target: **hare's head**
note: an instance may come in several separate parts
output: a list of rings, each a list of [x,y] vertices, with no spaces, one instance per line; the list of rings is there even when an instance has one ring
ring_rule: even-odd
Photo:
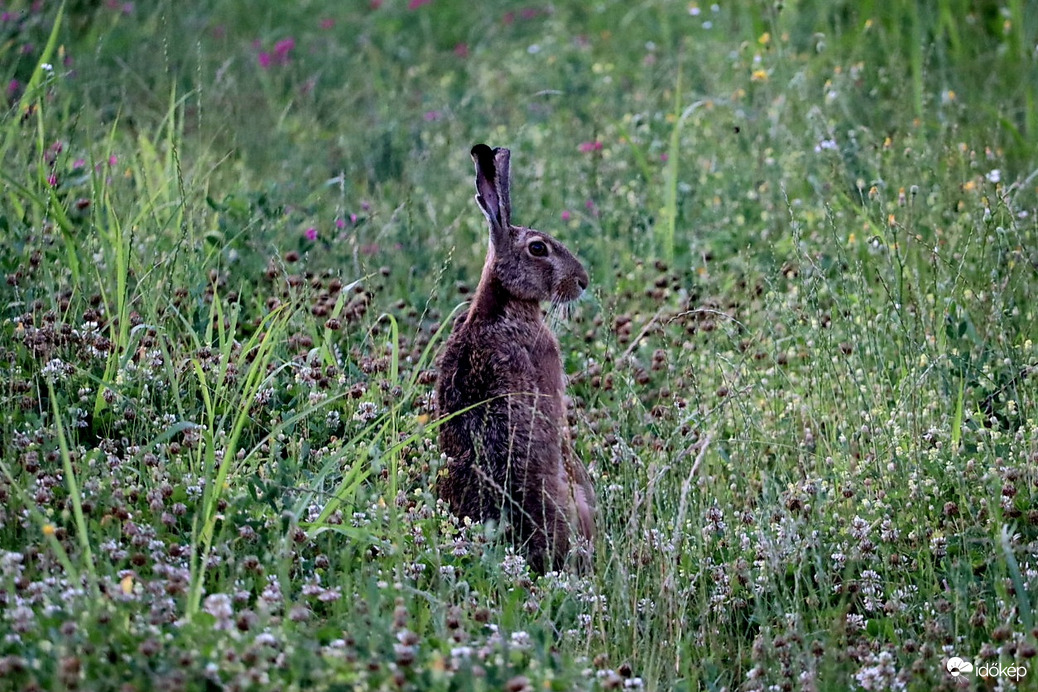
[[[509,182],[509,150],[478,144],[471,151],[476,170],[476,201],[490,224],[490,239],[489,264],[493,274],[510,296],[518,300],[567,302],[576,299],[589,284],[588,274],[577,258],[561,243],[546,233],[529,228],[512,225],[510,214]]]

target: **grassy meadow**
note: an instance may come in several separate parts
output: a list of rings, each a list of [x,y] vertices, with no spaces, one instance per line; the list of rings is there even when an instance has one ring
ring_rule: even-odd
[[[899,690],[1038,689],[1038,14],[1030,0],[563,1],[529,4],[427,0],[178,1],[6,0],[0,4],[0,669],[0,690]],[[535,576],[492,527],[457,521],[430,491],[443,460],[436,446],[435,356],[453,316],[475,287],[486,248],[486,225],[474,203],[469,148],[478,141],[512,149],[514,220],[553,233],[582,258],[592,278],[588,294],[554,319],[569,375],[575,450],[591,469],[601,508],[593,571]],[[955,656],[977,667],[956,677],[946,667]]]

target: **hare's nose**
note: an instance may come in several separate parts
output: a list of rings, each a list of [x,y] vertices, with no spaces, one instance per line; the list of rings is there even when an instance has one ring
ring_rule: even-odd
[[[578,285],[581,291],[586,290],[589,284],[589,278],[586,272],[582,272],[576,279]]]

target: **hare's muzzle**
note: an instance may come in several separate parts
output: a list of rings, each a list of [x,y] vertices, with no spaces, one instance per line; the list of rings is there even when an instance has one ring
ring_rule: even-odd
[[[569,302],[575,300],[580,297],[589,284],[588,278],[585,274],[580,276],[569,277],[559,285],[556,293],[556,297],[559,302]]]

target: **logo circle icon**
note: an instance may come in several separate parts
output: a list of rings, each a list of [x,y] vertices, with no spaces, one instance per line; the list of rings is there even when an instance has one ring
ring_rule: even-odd
[[[957,677],[963,674],[973,672],[973,665],[969,661],[965,661],[959,657],[952,657],[946,661],[946,668],[953,677]]]

